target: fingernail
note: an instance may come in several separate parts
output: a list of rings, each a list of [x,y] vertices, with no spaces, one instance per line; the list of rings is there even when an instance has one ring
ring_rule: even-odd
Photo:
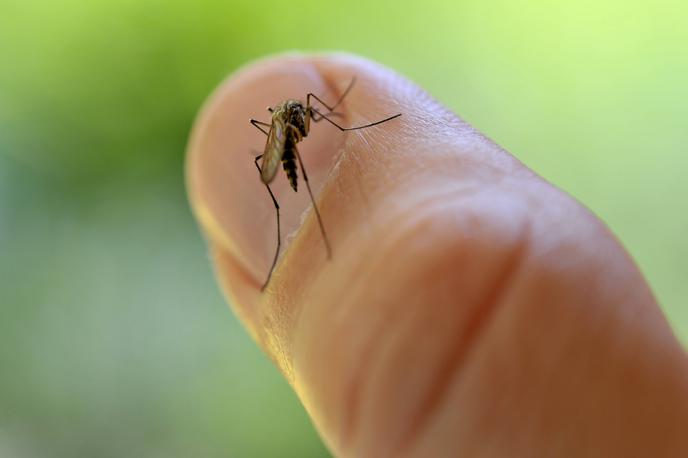
[[[277,227],[275,207],[254,163],[254,157],[264,152],[267,136],[248,122],[253,118],[270,124],[271,116],[267,109],[287,99],[297,99],[305,102],[307,92],[313,92],[333,100],[337,98],[336,87],[331,89],[309,57],[298,55],[285,55],[253,63],[234,74],[218,88],[203,108],[193,129],[187,157],[187,183],[192,206],[201,226],[216,249],[220,249],[242,266],[253,280],[256,288],[260,288],[267,277],[277,246]],[[298,146],[313,192],[316,196],[333,164],[342,138],[337,130],[316,128],[312,124],[310,133]],[[281,168],[270,186],[280,206],[282,251],[286,249],[293,234],[302,225],[302,216],[312,203],[303,182],[303,171],[299,169],[299,191],[295,193],[289,185],[286,175]],[[347,82],[334,82],[344,86]]]

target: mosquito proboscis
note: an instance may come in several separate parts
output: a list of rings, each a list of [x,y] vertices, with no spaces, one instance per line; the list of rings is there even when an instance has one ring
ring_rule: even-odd
[[[305,168],[301,157],[296,145],[309,135],[311,119],[316,123],[324,120],[342,131],[349,131],[363,129],[378,125],[399,117],[401,113],[364,125],[352,127],[342,127],[330,118],[341,114],[334,111],[343,101],[353,87],[356,81],[355,76],[339,98],[333,105],[329,105],[316,95],[312,93],[307,93],[305,106],[300,100],[288,99],[267,110],[271,112],[271,119],[269,123],[251,119],[250,123],[266,135],[267,139],[263,154],[256,156],[254,162],[260,174],[261,180],[266,186],[275,208],[277,223],[277,245],[274,257],[266,279],[260,290],[265,289],[270,280],[278,259],[281,245],[280,208],[277,200],[269,185],[274,179],[281,163],[293,190],[297,192],[297,170],[300,165],[305,183],[311,200],[326,250],[328,259],[332,257],[332,251],[321,216],[312,193]],[[316,100],[328,110],[324,113],[312,106],[311,99]]]

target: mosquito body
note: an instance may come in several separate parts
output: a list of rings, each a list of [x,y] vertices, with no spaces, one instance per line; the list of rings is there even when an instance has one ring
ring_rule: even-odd
[[[400,116],[400,113],[375,122],[360,126],[345,128],[338,125],[327,116],[339,115],[334,111],[341,103],[352,88],[355,82],[355,77],[334,105],[330,106],[312,93],[307,94],[305,107],[301,101],[292,99],[285,100],[274,107],[268,109],[272,115],[270,124],[253,119],[249,122],[266,135],[267,139],[263,153],[255,158],[255,164],[274,204],[276,212],[277,224],[277,248],[269,272],[261,290],[265,289],[270,279],[278,258],[281,244],[281,237],[279,205],[269,185],[274,179],[281,163],[289,181],[291,187],[296,192],[298,188],[298,178],[297,171],[300,166],[307,189],[316,215],[327,253],[327,257],[331,259],[331,247],[318,209],[310,187],[306,171],[299,152],[296,145],[309,135],[310,121],[317,122],[325,120],[341,131],[357,130],[374,126],[391,120]],[[311,99],[315,99],[326,108],[327,112],[323,113],[311,105]]]
[[[298,151],[296,146],[309,132],[310,116],[306,116],[306,111],[301,103],[296,100],[287,100],[273,108],[271,126],[263,154],[260,167],[261,171],[261,179],[264,184],[269,184],[274,178],[281,162],[290,184],[294,191],[297,192],[297,157]]]

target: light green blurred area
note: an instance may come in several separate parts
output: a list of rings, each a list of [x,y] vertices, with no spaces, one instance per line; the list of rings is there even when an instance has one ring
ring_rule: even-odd
[[[489,1],[361,2],[267,1],[0,0],[0,457],[50,457],[328,456],[295,396],[232,316],[215,287],[204,244],[190,215],[183,188],[183,152],[193,117],[208,94],[227,74],[251,59],[288,49],[333,49],[357,52],[390,65],[410,77],[541,174],[582,201],[614,229],[646,275],[678,335],[688,343],[688,241],[688,181],[688,3],[677,1],[540,2]]]

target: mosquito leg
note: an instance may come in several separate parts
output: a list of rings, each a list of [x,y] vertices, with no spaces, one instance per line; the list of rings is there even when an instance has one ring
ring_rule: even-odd
[[[321,117],[318,121],[324,119],[337,128],[341,131],[349,131],[367,128],[370,127],[381,124],[401,116],[401,113],[397,114],[381,120],[375,122],[360,126],[345,128],[340,126],[330,119],[325,115],[321,113],[314,108],[310,107],[313,112]]]
[[[344,114],[339,112],[330,112],[326,114],[331,117],[344,117]],[[313,115],[311,117],[312,120],[317,123],[323,119],[322,115],[318,114],[321,117],[316,118],[315,115],[315,113],[313,113]]]
[[[261,126],[264,126],[270,128],[271,124],[260,121],[259,120],[251,119],[250,122],[251,124],[265,134],[265,135],[269,135],[268,131],[264,130]]]
[[[311,189],[305,168],[298,149],[294,147],[299,164],[303,173],[303,177],[317,218],[320,229],[326,248],[327,254],[327,258],[331,260],[332,254],[331,247],[327,236],[324,227],[321,216],[312,193]]]
[[[330,106],[317,96],[312,93],[307,93],[307,106],[310,106],[310,98],[312,97],[318,101],[324,106],[331,112],[338,106],[339,106],[348,94],[353,87],[356,81],[356,77],[353,77],[346,90],[342,94],[339,98],[334,105]]]
[[[281,244],[281,240],[280,219],[279,205],[271,189],[268,184],[265,184],[274,205],[276,213],[277,225],[277,248],[267,277],[264,283],[261,288],[261,291],[264,291],[271,278],[272,274],[277,262]],[[264,155],[260,154],[262,155],[256,156],[254,162],[260,174],[263,173],[258,163],[259,159]],[[305,171],[304,176],[305,178]]]

